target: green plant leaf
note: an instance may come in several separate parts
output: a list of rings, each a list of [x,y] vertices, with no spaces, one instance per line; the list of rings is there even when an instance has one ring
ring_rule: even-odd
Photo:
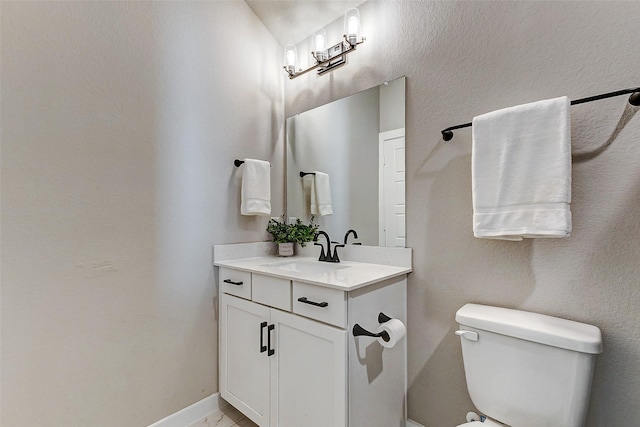
[[[276,243],[285,243],[289,242],[298,243],[304,246],[306,242],[314,241],[318,231],[319,225],[314,223],[315,219],[312,215],[309,224],[304,224],[299,218],[292,224],[286,223],[284,216],[280,220],[270,219],[267,226],[267,232],[272,235],[272,241]]]

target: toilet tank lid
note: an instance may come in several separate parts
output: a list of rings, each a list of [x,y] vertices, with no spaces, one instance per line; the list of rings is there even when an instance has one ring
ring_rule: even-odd
[[[475,304],[467,304],[457,311],[456,320],[459,324],[470,327],[543,344],[579,352],[597,354],[602,352],[602,339],[600,329],[595,326],[573,321],[545,315],[518,310]]]

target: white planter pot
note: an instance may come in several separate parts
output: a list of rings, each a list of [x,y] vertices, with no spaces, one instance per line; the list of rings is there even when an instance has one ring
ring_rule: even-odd
[[[279,256],[285,256],[283,257],[293,256],[294,254],[294,243],[290,242],[286,243],[280,243],[278,244],[278,248]]]

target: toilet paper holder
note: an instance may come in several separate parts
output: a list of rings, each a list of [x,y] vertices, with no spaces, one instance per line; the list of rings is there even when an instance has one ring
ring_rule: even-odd
[[[367,330],[362,327],[356,323],[352,330],[353,336],[367,336],[377,338],[382,338],[387,343],[390,339],[389,334],[385,331],[378,333],[374,333]],[[378,314],[378,322],[383,323],[387,322],[392,319],[383,313],[382,312]]]

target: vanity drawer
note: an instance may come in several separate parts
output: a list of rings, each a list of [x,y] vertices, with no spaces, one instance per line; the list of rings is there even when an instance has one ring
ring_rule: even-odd
[[[250,300],[252,295],[252,286],[251,273],[249,272],[220,267],[219,274],[219,288],[221,292],[233,295]]]
[[[253,273],[252,276],[252,300],[256,302],[291,312],[291,280],[279,278]]]
[[[346,328],[346,294],[344,291],[293,281],[293,312],[300,315],[344,328]]]

